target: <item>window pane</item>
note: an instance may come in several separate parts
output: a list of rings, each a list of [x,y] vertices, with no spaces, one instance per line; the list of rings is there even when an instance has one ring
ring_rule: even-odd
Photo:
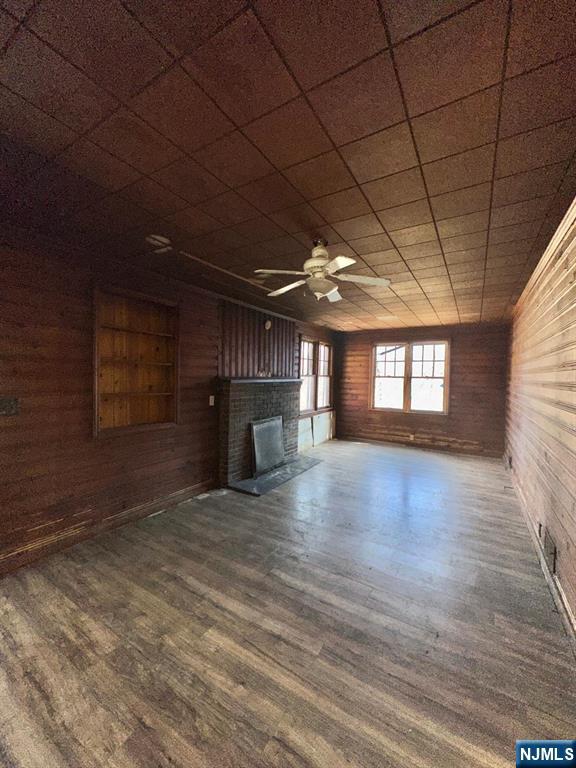
[[[317,407],[320,408],[328,407],[330,404],[330,377],[326,376],[322,376],[318,378],[318,400]]]
[[[375,390],[374,405],[378,408],[386,408],[403,409],[404,379],[400,378],[375,378]]]
[[[422,360],[423,353],[423,349],[422,345],[414,345],[413,348],[413,359],[416,360]]]
[[[443,412],[444,382],[442,379],[413,379],[411,383],[411,410],[436,411]]]
[[[405,348],[406,347],[402,346],[397,349],[396,354],[396,360],[403,361],[405,360]]]
[[[425,361],[423,364],[422,371],[422,375],[425,376],[432,376],[433,374],[433,362],[429,361]]]
[[[428,344],[423,346],[424,352],[423,359],[429,361],[433,360],[434,358],[434,346],[436,345],[432,345]]]
[[[395,375],[401,377],[405,376],[404,375],[404,362],[396,362],[395,367]]]
[[[300,411],[312,410],[314,407],[315,376],[302,376],[303,381],[300,392]]]
[[[384,376],[386,373],[386,363],[383,361],[377,361],[376,364],[376,368],[375,375],[378,376]]]
[[[438,360],[445,360],[445,349],[446,345],[444,344],[439,344],[435,345],[435,359]]]
[[[416,377],[421,377],[422,375],[422,362],[416,361],[412,363],[412,375]]]
[[[434,376],[441,377],[445,376],[444,375],[445,367],[445,363],[442,361],[439,362],[437,360],[434,364]]]
[[[395,372],[395,363],[392,361],[387,361],[386,366],[386,376],[393,377]]]

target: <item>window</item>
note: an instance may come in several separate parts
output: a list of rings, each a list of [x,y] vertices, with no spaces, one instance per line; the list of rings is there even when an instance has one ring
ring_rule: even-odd
[[[449,347],[446,341],[406,344],[400,343],[396,344],[378,345],[374,346],[374,376],[373,407],[401,411],[446,413],[448,404],[448,369]]]
[[[318,343],[318,371],[317,394],[317,401],[316,405],[317,409],[325,408],[331,406],[331,347],[323,343]]]
[[[332,348],[329,344],[302,339],[300,347],[300,376],[302,383],[300,394],[300,411],[312,411],[330,407],[332,403]]]
[[[300,368],[300,377],[302,381],[300,393],[300,411],[315,410],[315,399],[316,377],[314,373],[314,356],[314,343],[303,339],[301,343]]]
[[[158,302],[111,293],[98,292],[96,298],[96,379],[95,398],[97,431],[148,424],[173,423],[176,419],[176,364],[177,348],[176,325],[176,307]]]

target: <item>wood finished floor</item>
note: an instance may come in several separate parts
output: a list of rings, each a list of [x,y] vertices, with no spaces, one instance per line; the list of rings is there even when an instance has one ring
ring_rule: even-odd
[[[516,738],[574,738],[576,718],[576,662],[547,588],[507,475],[499,462],[376,445],[333,442],[312,452],[324,462],[263,498],[217,492],[82,544],[0,580],[0,764],[5,768],[264,768],[386,768],[510,768]]]

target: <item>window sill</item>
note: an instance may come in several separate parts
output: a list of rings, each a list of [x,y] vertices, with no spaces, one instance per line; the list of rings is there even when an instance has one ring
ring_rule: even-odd
[[[421,415],[432,415],[441,417],[449,415],[449,411],[435,411],[413,410],[409,410],[390,408],[370,406],[368,410],[377,413],[388,413],[395,414],[412,415],[416,416]]]
[[[306,418],[324,413],[331,412],[335,410],[334,406],[329,406],[320,409],[316,409],[305,411],[301,411],[299,414],[299,418]]]

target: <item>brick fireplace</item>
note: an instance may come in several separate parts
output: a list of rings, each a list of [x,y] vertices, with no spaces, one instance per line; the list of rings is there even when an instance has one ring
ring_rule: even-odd
[[[283,432],[285,455],[287,459],[297,454],[298,443],[299,397],[301,383],[300,379],[288,378],[221,378],[219,382],[219,433],[220,461],[219,466],[220,484],[225,486],[232,481],[245,479],[253,475],[252,441],[250,425],[253,421],[278,416],[283,417]]]

